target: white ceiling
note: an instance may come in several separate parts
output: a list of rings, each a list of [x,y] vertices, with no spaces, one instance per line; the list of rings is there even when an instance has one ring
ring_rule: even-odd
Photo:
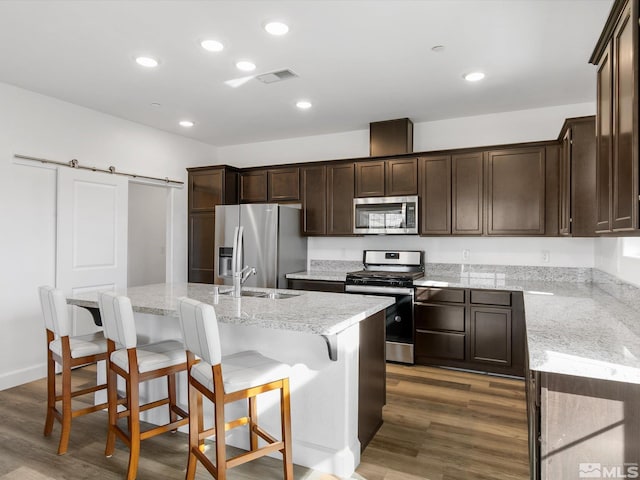
[[[539,107],[595,101],[595,68],[587,62],[609,12],[613,0],[500,0],[212,1],[6,1],[0,1],[0,81],[11,84],[140,123],[216,145],[226,145],[369,128],[369,122],[406,117],[418,122]],[[257,64],[256,74],[289,68],[300,77],[267,86],[253,79],[233,90],[223,82],[246,75],[235,68],[236,60],[250,58]],[[291,26],[288,36],[270,37],[261,26],[269,19],[283,19]],[[227,47],[220,54],[205,52],[198,44],[204,38],[219,38]],[[142,54],[158,57],[162,64],[153,71],[137,66],[132,58]],[[473,85],[464,81],[461,75],[473,70],[484,70],[487,79]],[[311,110],[299,111],[294,103],[304,97],[315,104]],[[197,125],[188,131],[176,123],[183,118],[193,119]],[[432,46],[445,45],[443,53],[433,53]]]

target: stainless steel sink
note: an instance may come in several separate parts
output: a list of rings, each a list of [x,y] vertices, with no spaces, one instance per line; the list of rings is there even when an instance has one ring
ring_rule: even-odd
[[[287,293],[275,292],[271,292],[248,290],[241,290],[241,297],[255,297],[273,299],[286,299],[299,296],[300,294]],[[233,294],[233,290],[229,290],[218,293],[221,295],[226,295],[230,296]]]
[[[265,297],[267,294],[267,292],[256,291],[246,290],[242,290],[241,292],[241,296],[244,297]],[[233,294],[233,290],[227,290],[229,291],[220,292],[220,295],[227,295],[232,296]]]
[[[300,294],[283,293],[275,292],[271,292],[266,294],[266,298],[271,299],[286,299],[299,296]]]

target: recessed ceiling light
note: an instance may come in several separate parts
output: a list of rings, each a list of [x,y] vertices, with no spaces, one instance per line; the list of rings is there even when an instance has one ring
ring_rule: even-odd
[[[153,68],[158,66],[159,62],[155,59],[151,57],[140,56],[135,59],[136,63],[137,63],[142,66],[149,68]]]
[[[312,103],[306,100],[301,100],[296,103],[297,108],[305,110],[308,109],[312,107]]]
[[[240,70],[245,71],[252,71],[256,69],[256,65],[253,63],[249,61],[244,60],[236,63],[236,67]]]
[[[213,52],[219,52],[223,50],[224,49],[224,45],[220,42],[216,40],[203,40],[201,43],[202,48],[208,51]]]
[[[485,78],[485,74],[481,72],[473,72],[466,74],[462,77],[467,81],[472,82],[476,82],[481,80]]]
[[[445,49],[446,48],[442,45],[436,45],[432,47],[431,50],[436,53],[440,53],[444,51]]]
[[[281,36],[287,34],[289,30],[289,26],[282,22],[274,21],[273,22],[269,22],[264,25],[265,30],[272,35],[277,36]]]
[[[192,121],[188,120],[183,120],[179,122],[180,127],[181,126],[187,128],[193,127],[196,124]]]

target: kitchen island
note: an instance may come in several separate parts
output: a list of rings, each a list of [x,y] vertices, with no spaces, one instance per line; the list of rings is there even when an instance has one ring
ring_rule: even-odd
[[[255,288],[243,290],[246,296],[235,298],[225,292],[228,288],[221,285],[219,294],[215,295],[215,285],[190,284],[163,284],[135,287],[117,292],[130,297],[136,317],[137,332],[150,341],[181,337],[176,308],[177,298],[185,296],[213,305],[219,322],[221,342],[224,356],[243,350],[254,350],[291,366],[291,404],[294,463],[342,477],[350,476],[359,463],[361,449],[372,438],[382,421],[382,407],[385,401],[384,310],[395,301],[388,297]],[[261,396],[258,403],[261,421],[267,430],[279,432],[279,415],[276,391]],[[97,308],[97,293],[74,294],[67,300],[71,304],[91,309]],[[227,434],[228,444],[248,449],[248,433],[241,427]],[[164,391],[164,382],[149,383],[144,393],[146,400],[152,400]],[[240,416],[247,406],[241,402],[227,406],[227,416]],[[179,403],[186,405],[186,378],[179,378]],[[150,411],[146,420],[157,424],[164,421],[165,412]]]

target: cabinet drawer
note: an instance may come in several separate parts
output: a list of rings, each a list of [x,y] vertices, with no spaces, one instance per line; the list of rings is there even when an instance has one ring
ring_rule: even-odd
[[[461,303],[465,302],[465,289],[441,288],[434,288],[431,287],[427,288],[416,288],[416,301],[421,302],[440,302]]]
[[[465,360],[465,334],[434,332],[427,332],[417,331],[415,337],[415,355],[418,357],[425,357],[446,359],[455,360]]]
[[[471,290],[471,297],[470,302],[473,304],[494,305],[507,306],[511,306],[511,292],[503,291],[481,290]]]
[[[443,330],[465,332],[465,307],[463,306],[414,304],[414,320],[416,329],[433,330]]]

